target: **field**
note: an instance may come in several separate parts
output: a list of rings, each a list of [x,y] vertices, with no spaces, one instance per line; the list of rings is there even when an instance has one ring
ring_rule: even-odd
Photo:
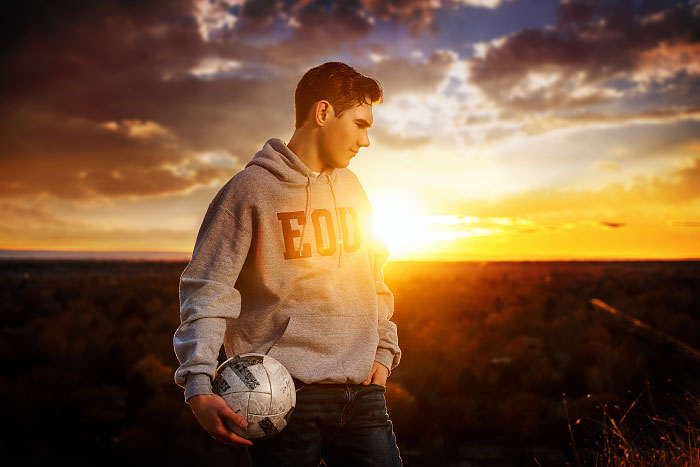
[[[387,403],[405,466],[609,465],[699,465],[700,363],[691,352],[700,345],[700,262],[682,262],[606,262],[388,263],[384,276],[395,297],[395,315],[403,357],[387,384]],[[172,378],[178,364],[172,348],[172,335],[179,322],[178,281],[184,262],[6,260],[0,263],[0,357],[3,369],[0,390],[9,433],[3,439],[3,458],[31,466],[58,463],[117,465],[247,465],[245,451],[217,444],[199,427]],[[636,326],[590,304],[595,297],[642,323]]]

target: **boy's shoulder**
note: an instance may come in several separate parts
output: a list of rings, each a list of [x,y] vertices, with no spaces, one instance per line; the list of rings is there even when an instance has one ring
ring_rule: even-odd
[[[265,175],[260,173],[251,166],[240,171],[231,177],[219,190],[213,199],[211,204],[218,204],[222,206],[228,206],[252,203],[256,201],[256,194],[260,189],[260,177]]]
[[[351,169],[347,168],[337,168],[336,171],[338,175],[341,179],[345,179],[350,180],[359,184],[360,183],[359,178]]]
[[[367,195],[361,182],[359,178],[353,171],[348,168],[343,168],[339,169],[336,169],[338,181],[343,184],[350,189],[354,196],[358,196],[364,199],[367,199]]]

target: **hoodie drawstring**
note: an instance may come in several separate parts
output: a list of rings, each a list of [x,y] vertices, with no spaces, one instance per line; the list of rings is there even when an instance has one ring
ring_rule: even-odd
[[[336,218],[338,222],[338,226],[340,237],[338,242],[339,250],[339,262],[338,267],[342,266],[343,241],[341,221],[340,220],[336,199],[334,194],[333,185],[330,175],[326,174],[331,190],[332,196],[334,201],[334,205],[336,213]]]
[[[331,193],[333,198],[338,228],[340,232],[340,239],[336,238],[339,249],[339,260],[338,267],[342,267],[343,251],[342,226],[341,227],[339,213],[331,179],[328,173],[326,176],[331,189]],[[302,230],[300,248],[303,248],[306,228],[309,220],[308,218],[311,201],[311,176],[307,172],[307,181],[306,190],[307,198],[305,210],[305,221]]]
[[[310,174],[307,173],[307,180],[306,191],[307,197],[305,211],[305,218],[304,225],[302,229],[302,234],[300,244],[300,250],[303,250],[305,236],[305,232],[308,221],[308,212],[310,207],[311,189],[310,191],[311,179]]]

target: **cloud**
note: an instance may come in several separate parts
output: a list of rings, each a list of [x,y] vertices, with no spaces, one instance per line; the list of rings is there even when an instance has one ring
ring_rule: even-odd
[[[661,41],[657,46],[639,53],[637,70],[633,74],[632,80],[637,83],[641,91],[650,90],[655,83],[671,81],[674,77],[684,74],[692,76],[700,76],[700,44],[696,43],[673,42]]]
[[[598,168],[605,171],[611,171],[615,172],[620,171],[620,167],[617,163],[609,161],[598,161],[595,165],[597,169]]]
[[[606,227],[615,229],[618,228],[624,227],[628,224],[620,222],[612,222],[600,221],[599,224]]]
[[[316,36],[324,30],[329,30],[335,33],[330,39],[336,39],[341,34],[346,35],[367,32],[378,20],[403,25],[416,36],[427,30],[436,31],[434,20],[435,12],[441,9],[458,9],[463,7],[495,9],[507,1],[515,0],[338,0],[334,1],[314,0],[287,1],[267,0],[196,0],[194,13],[201,36],[205,41],[214,41],[224,38],[228,40],[234,37],[268,35],[278,33],[285,28],[291,27],[309,36]]]
[[[415,35],[427,29],[434,29],[434,11],[441,8],[450,8],[454,9],[463,6],[480,8],[497,9],[505,0],[391,0],[378,1],[374,0],[360,0],[368,13],[386,21],[397,22],[406,25]]]
[[[428,145],[432,142],[432,138],[427,136],[417,137],[406,136],[402,134],[393,133],[379,126],[370,130],[370,138],[373,144],[378,144],[383,147],[390,147],[397,150],[413,150],[420,147]],[[375,139],[378,143],[373,143]]]
[[[700,200],[700,157],[696,156],[685,165],[663,176],[636,176],[629,184],[611,183],[599,189],[577,189],[545,188],[523,191],[491,201],[480,200],[461,203],[456,210],[478,217],[514,217],[545,220],[550,219],[569,219],[574,220],[589,216],[606,216],[613,212],[615,216],[634,215],[639,211],[658,207],[665,208],[672,206],[684,207]]]
[[[383,8],[381,2],[307,2],[175,1],[144,2],[94,2],[77,7],[52,3],[41,9],[31,2],[15,6],[20,24],[12,33],[11,47],[2,58],[4,71],[0,110],[0,149],[1,153],[0,196],[47,194],[71,198],[160,196],[227,179],[236,168],[241,168],[270,137],[286,138],[293,128],[293,90],[302,73],[322,56],[329,56],[365,37],[372,31],[374,8]],[[453,57],[447,52],[437,52],[423,62],[394,61],[390,64],[412,74],[411,78],[389,73],[388,63],[377,67],[386,80],[385,89],[393,91],[428,90],[441,80]],[[200,160],[201,154],[227,153],[234,165],[209,167]],[[35,31],[41,28],[41,34],[23,34],[21,25]],[[390,7],[396,21],[406,19]],[[34,171],[30,162],[45,169]]]
[[[612,130],[644,125],[673,125],[687,122],[692,123],[700,121],[700,107],[692,106],[672,106],[654,108],[647,110],[620,112],[606,111],[591,111],[586,109],[557,112],[539,112],[529,113],[510,109],[481,115],[466,108],[459,114],[455,126],[461,126],[464,132],[474,141],[482,141],[492,143],[516,139],[521,140],[546,134],[579,132],[583,130]],[[669,130],[665,141],[652,148],[648,143],[643,153],[651,153],[666,150],[670,142],[681,137]],[[611,151],[617,156],[629,155],[629,148],[618,146]],[[615,170],[612,166],[597,165],[604,170]]]
[[[192,13],[198,25],[198,30],[203,41],[208,41],[219,31],[232,29],[238,20],[237,16],[231,13],[231,9],[238,5],[242,4],[244,0],[221,1],[223,0],[194,0],[194,8]]]
[[[87,119],[54,114],[42,109],[25,109],[6,116],[4,122],[3,154],[11,156],[0,159],[0,197],[7,197],[45,194],[63,198],[92,200],[96,198],[155,196],[187,192],[198,186],[224,181],[235,173],[233,159],[230,164],[213,164],[200,154],[175,144],[171,135],[155,122],[96,123]]]
[[[659,108],[647,111],[624,113],[597,113],[586,111],[581,111],[573,113],[539,117],[530,117],[520,116],[523,123],[521,127],[523,134],[534,135],[561,129],[593,127],[607,128],[643,124],[667,124],[690,120],[695,121],[700,120],[700,107],[673,107],[671,108]]]
[[[5,72],[2,90],[0,149],[3,154],[0,177],[0,197],[43,194],[71,198],[160,196],[190,190],[198,184],[222,182],[243,166],[270,136],[286,139],[293,128],[293,90],[300,76],[322,56],[332,55],[366,37],[373,29],[373,15],[384,8],[393,21],[408,20],[391,2],[288,2],[195,1],[167,2],[163,0],[142,3],[96,2],[78,8],[52,4],[34,17],[43,34],[16,35],[9,53],[2,58]],[[392,59],[373,67],[388,93],[429,92],[442,80],[456,57],[450,51],[437,51],[425,60]],[[228,153],[232,165],[208,166],[200,158],[203,154]],[[29,22],[32,2],[20,7]],[[415,143],[421,139],[394,139],[397,145]],[[43,173],[32,170],[30,162],[44,166]]]
[[[124,133],[130,137],[137,138],[148,138],[165,136],[172,137],[172,135],[168,130],[157,123],[152,121],[142,121],[138,119],[129,119],[119,122],[111,121],[103,122],[101,125],[107,130]]]
[[[293,29],[291,36],[277,42],[265,44],[261,49],[261,57],[264,62],[270,62],[284,66],[307,67],[320,58],[335,54],[344,47],[351,46],[369,35],[373,28],[372,22],[363,12],[355,2],[336,2],[331,4],[319,2],[314,2],[304,5],[293,17]]]
[[[670,220],[669,225],[676,227],[700,227],[700,221],[671,221]]]
[[[27,224],[37,224],[44,227],[49,226],[62,227],[68,224],[67,222],[58,218],[44,205],[36,203],[26,204],[28,203],[12,203],[5,201],[0,202],[0,223],[4,223],[6,227],[10,225],[21,225],[26,228]]]
[[[94,2],[81,9],[51,4],[37,13],[37,27],[43,27],[41,34],[15,36],[13,47],[3,58],[3,81],[0,109],[0,153],[0,197],[44,194],[75,199],[152,196],[186,192],[197,186],[225,181],[248,161],[267,139],[293,127],[293,91],[299,74],[297,70],[278,72],[243,61],[240,67],[233,66],[239,56],[246,59],[253,49],[242,43],[203,42],[190,2],[160,2],[132,3]],[[200,160],[203,154],[227,153],[232,164],[211,166]],[[60,21],[51,14],[62,13]]]
[[[32,207],[3,203],[0,207],[0,247],[11,249],[85,249],[115,250],[181,250],[183,245],[191,245],[193,241],[191,229],[140,228],[110,228],[87,222],[60,220],[46,214],[46,208],[36,204]]]
[[[625,95],[625,91],[619,87],[619,82],[645,82],[668,79],[673,68],[666,68],[669,62],[676,63],[675,72],[697,77],[697,67],[680,61],[698,56],[700,47],[693,32],[700,28],[700,16],[687,4],[677,4],[668,8],[666,4],[649,2],[642,4],[569,1],[559,4],[557,25],[542,30],[529,28],[477,47],[477,54],[469,63],[472,82],[477,85],[498,105],[529,111],[538,111],[587,107],[608,102]]]
[[[377,79],[390,94],[387,98],[392,98],[393,95],[423,93],[434,92],[436,88],[445,78],[450,68],[457,60],[457,56],[454,52],[447,50],[437,50],[426,59],[417,61],[403,58],[389,58],[381,60],[365,70],[367,74]]]

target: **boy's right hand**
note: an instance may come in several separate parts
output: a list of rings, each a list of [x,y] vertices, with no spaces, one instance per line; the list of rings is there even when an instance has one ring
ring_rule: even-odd
[[[253,443],[249,440],[241,437],[230,431],[223,422],[227,419],[244,428],[248,425],[243,417],[236,413],[228,406],[223,398],[215,394],[206,394],[192,397],[188,402],[196,418],[204,430],[208,432],[214,439],[225,444],[236,446],[251,446]]]

